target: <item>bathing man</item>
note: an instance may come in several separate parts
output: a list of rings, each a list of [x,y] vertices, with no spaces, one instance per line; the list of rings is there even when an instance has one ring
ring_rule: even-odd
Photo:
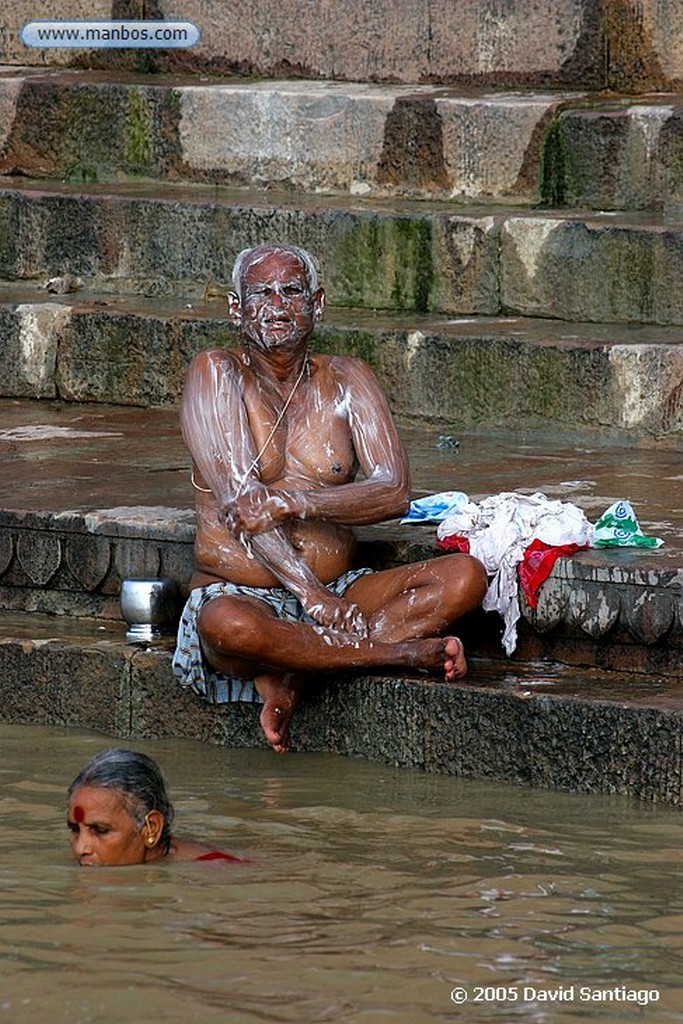
[[[371,369],[358,358],[311,354],[308,341],[325,305],[315,260],[304,250],[288,245],[266,244],[240,253],[233,269],[236,292],[229,295],[229,315],[244,335],[241,347],[200,352],[189,369],[181,410],[182,433],[192,457],[197,519],[193,588],[182,616],[173,668],[180,681],[214,703],[243,699],[262,701],[261,725],[267,741],[277,753],[289,749],[289,721],[302,693],[323,672],[358,669],[401,668],[456,680],[468,671],[461,641],[447,632],[456,619],[479,606],[487,588],[483,565],[467,554],[451,554],[378,572],[352,568],[356,546],[352,525],[372,524],[403,515],[410,505],[408,462],[385,397]]]

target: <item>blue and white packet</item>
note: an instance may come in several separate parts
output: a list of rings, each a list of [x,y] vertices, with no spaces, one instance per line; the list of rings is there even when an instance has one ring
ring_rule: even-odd
[[[462,511],[469,502],[468,494],[458,491],[446,491],[416,499],[411,502],[407,515],[402,519],[400,523],[435,522],[439,522],[451,515]]]
[[[634,546],[644,548],[659,548],[664,542],[659,538],[645,536],[640,528],[634,511],[630,503],[626,500],[619,500],[608,508],[594,525],[594,533],[593,546],[598,548]]]

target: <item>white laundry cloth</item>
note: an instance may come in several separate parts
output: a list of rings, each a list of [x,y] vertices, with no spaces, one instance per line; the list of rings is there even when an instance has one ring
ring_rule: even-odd
[[[470,553],[482,561],[491,579],[483,604],[484,610],[497,610],[504,619],[503,645],[508,655],[514,651],[517,641],[517,622],[520,616],[517,567],[530,543],[535,539],[552,546],[572,544],[587,546],[593,543],[593,528],[581,509],[572,504],[546,498],[541,492],[529,495],[513,492],[505,492],[486,498],[478,505],[470,501],[462,509],[444,519],[437,527],[437,536],[440,540],[455,535],[467,537]]]

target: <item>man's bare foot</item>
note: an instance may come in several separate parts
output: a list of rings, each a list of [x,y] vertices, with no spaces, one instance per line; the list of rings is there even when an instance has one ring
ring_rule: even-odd
[[[446,681],[452,681],[464,677],[467,673],[467,664],[464,651],[464,647],[459,638],[451,636],[444,639],[444,652],[445,656],[444,669]]]
[[[290,674],[263,673],[255,677],[254,682],[257,690],[264,702],[260,717],[260,723],[266,739],[276,753],[285,753],[291,748],[291,738],[289,734],[289,725],[300,695],[301,681]]]
[[[291,718],[291,713],[289,709],[281,706],[274,701],[266,700],[263,707],[260,717],[261,726],[266,739],[276,753],[286,753],[291,747],[291,738],[289,734],[289,722]]]
[[[460,639],[454,636],[419,639],[407,642],[407,663],[413,667],[421,674],[428,674],[432,676],[441,676],[448,682],[452,682],[467,675],[467,664],[464,651],[464,647]]]

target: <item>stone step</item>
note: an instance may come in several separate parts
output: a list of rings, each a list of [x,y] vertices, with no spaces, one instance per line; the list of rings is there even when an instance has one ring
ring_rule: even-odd
[[[241,248],[270,238],[302,244],[320,258],[330,303],[343,306],[455,315],[517,315],[579,321],[683,325],[683,223],[648,214],[574,214],[488,207],[455,207],[451,204],[299,195],[202,186],[60,185],[25,181],[19,190],[5,179],[0,192],[0,279],[39,281],[68,273],[81,277],[89,288],[144,294],[196,295],[208,281],[228,282],[235,255]]]
[[[497,429],[512,421],[519,427],[639,444],[677,447],[683,440],[683,336],[679,328],[580,324],[541,319],[488,317],[451,319],[362,313],[328,306],[325,321],[317,329],[313,346],[322,351],[361,355],[375,367],[397,417],[450,429]],[[84,290],[59,296],[25,282],[0,286],[0,394],[6,397],[61,399],[65,401],[153,405],[178,403],[187,369],[196,351],[239,342],[220,297],[191,296],[192,301],[112,295]]]
[[[543,201],[550,205],[575,205],[596,209],[662,209],[672,221],[682,221],[683,214],[683,93],[645,98],[637,104],[625,99],[604,103],[592,99],[571,109],[563,109],[554,120],[546,137],[543,155],[541,190]]]
[[[0,609],[120,620],[119,593],[124,578],[169,576],[186,589],[193,562],[194,517],[189,458],[182,445],[176,410],[0,400],[0,475],[2,506],[0,513]],[[567,663],[680,678],[683,653],[683,510],[680,505],[680,455],[676,452],[553,442],[546,434],[515,434],[509,429],[497,435],[459,434],[457,447],[441,447],[438,435],[426,428],[402,426],[417,496],[444,490],[465,490],[475,502],[500,491],[540,492],[579,505],[593,523],[618,498],[629,497],[645,533],[661,537],[665,543],[659,550],[587,550],[557,562],[533,612],[523,601],[516,659],[552,658]],[[439,554],[434,524],[384,525],[360,530],[362,563],[380,567]],[[501,619],[496,615],[474,617],[468,627],[467,646],[476,653],[500,655]]]
[[[0,174],[90,183],[145,178],[166,181],[204,182],[355,195],[384,195],[523,204],[575,205],[597,209],[666,209],[672,217],[683,202],[681,163],[683,99],[680,94],[606,100],[581,93],[501,93],[423,85],[417,87],[295,80],[206,82],[160,76],[152,80],[121,74],[104,79],[101,73],[6,69],[0,72]]]
[[[0,59],[10,63],[172,72],[180,70],[203,74],[239,73],[259,77],[298,77],[410,83],[479,83],[497,88],[523,85],[641,91],[676,87],[683,83],[680,42],[683,32],[683,12],[679,3],[650,0],[539,0],[531,4],[517,0],[469,0],[464,4],[416,4],[411,0],[348,0],[344,4],[310,0],[304,14],[296,0],[282,0],[277,5],[247,0],[240,5],[238,26],[233,7],[222,0],[187,0],[160,4],[134,0],[113,4],[108,0],[91,0],[86,16],[106,29],[112,17],[190,21],[200,33],[197,44],[186,48],[135,49],[95,48],[84,39],[80,48],[33,48],[22,43],[21,28],[28,22],[46,18],[72,21],[84,17],[83,8],[69,0],[52,0],[48,8],[37,10],[33,0],[13,0],[0,11]]]
[[[620,794],[680,806],[682,796],[683,750],[682,682],[651,674],[617,674],[545,663],[520,664],[473,658],[467,680],[459,685],[400,678],[333,678],[319,683],[298,709],[293,722],[294,751],[327,751],[430,772],[580,792]],[[242,704],[215,710],[179,686],[170,671],[171,639],[145,649],[125,644],[123,625],[12,614],[4,617],[0,629],[0,722],[82,728],[129,740],[179,737],[235,747],[264,746],[258,723],[258,707]]]

